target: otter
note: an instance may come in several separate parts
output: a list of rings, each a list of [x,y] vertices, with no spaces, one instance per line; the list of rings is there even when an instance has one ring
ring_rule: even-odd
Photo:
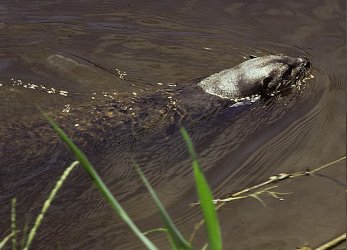
[[[65,113],[55,110],[48,112],[49,117],[53,118],[86,154],[91,158],[100,156],[109,148],[113,148],[117,145],[129,144],[130,137],[140,140],[141,136],[146,135],[153,137],[159,131],[171,131],[181,126],[192,128],[194,124],[203,121],[211,121],[207,118],[216,117],[216,113],[228,110],[233,110],[232,106],[236,103],[252,100],[252,97],[268,97],[296,85],[306,77],[312,65],[307,58],[302,57],[296,58],[278,55],[270,55],[250,59],[234,67],[209,76],[188,86],[163,89],[156,92],[140,96],[118,96],[114,99],[101,100],[91,100],[78,106],[72,107],[71,112]],[[64,166],[71,159],[66,149],[38,112],[36,116],[29,114],[18,121],[9,122],[0,128],[1,165],[6,166],[6,173],[13,177],[13,183],[20,177],[30,176],[32,172],[36,173],[49,169],[48,165],[55,166]]]
[[[266,56],[253,58],[242,63],[230,69],[227,69],[212,75],[202,80],[198,84],[205,92],[223,98],[237,100],[241,98],[249,97],[257,95],[264,95],[275,94],[296,84],[308,75],[311,64],[308,59],[304,57],[294,58],[288,56],[278,55],[270,55]]]

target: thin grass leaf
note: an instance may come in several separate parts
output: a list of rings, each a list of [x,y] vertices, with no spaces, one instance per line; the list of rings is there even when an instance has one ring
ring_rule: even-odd
[[[200,169],[198,162],[194,159],[193,164],[194,174],[195,178],[197,191],[204,216],[208,234],[210,249],[214,250],[218,250],[222,249],[222,243],[220,229],[217,214],[214,205],[212,201],[213,199],[211,191],[203,174]]]
[[[172,240],[172,242],[175,247],[175,249],[192,249],[192,248],[188,242],[184,238],[177,228],[175,226],[173,222],[162,204],[156,193],[153,189],[145,176],[140,168],[136,165],[135,166],[141,178],[148,190],[156,204],[159,209],[160,213],[168,232]]]
[[[0,250],[2,250],[5,246],[9,239],[13,236],[13,232],[12,232],[2,240],[0,242]]]
[[[266,204],[258,195],[254,194],[250,194],[249,196],[257,200],[265,207],[266,207]]]
[[[144,244],[148,249],[155,250],[158,248],[145,236],[143,234],[137,227],[113,195],[99,176],[94,168],[88,159],[70,139],[57,124],[55,124],[46,114],[42,114],[48,121],[52,127],[59,136],[63,142],[65,142],[68,147],[74,154],[76,158],[84,169],[88,174],[96,186],[114,210]]]
[[[165,233],[167,237],[171,247],[171,249],[177,249],[175,243],[174,245],[173,240],[172,238],[168,232],[168,229],[166,228],[158,228],[150,230],[149,230],[143,233],[146,235],[151,234],[149,233],[160,232]]]
[[[28,229],[28,221],[26,221],[23,228],[21,235],[20,245],[20,249],[23,249],[26,241],[27,239],[28,233],[27,235]]]
[[[167,233],[168,229],[167,231],[167,228],[156,228],[149,230],[143,233],[144,235],[153,234],[151,233],[162,232],[160,233],[164,232],[162,233]]]
[[[206,243],[201,250],[207,250],[208,246],[208,244]]]
[[[184,128],[181,128],[181,133],[183,138],[187,145],[193,161],[193,168],[198,196],[199,196],[199,202],[201,206],[203,213],[209,241],[209,246],[211,250],[222,250],[222,242],[220,228],[218,219],[215,207],[213,203],[213,199],[211,191],[206,179],[201,170],[197,159],[193,144],[187,132]]]
[[[50,206],[51,203],[55,197],[57,193],[62,186],[64,182],[73,169],[78,165],[78,161],[75,161],[65,170],[50,193],[48,198],[44,203],[40,213],[37,217],[35,221],[34,225],[30,231],[25,245],[23,250],[28,250],[35,236],[38,229],[41,224],[45,214]]]
[[[14,198],[12,199],[11,210],[11,232],[13,236],[12,239],[12,250],[16,250],[17,248],[17,235],[16,230],[17,232],[16,225],[16,198]]]

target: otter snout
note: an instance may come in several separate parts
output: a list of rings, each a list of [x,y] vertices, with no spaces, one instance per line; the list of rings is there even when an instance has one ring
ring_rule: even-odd
[[[299,60],[301,61],[300,64],[301,68],[305,69],[306,70],[310,70],[311,68],[311,63],[308,58],[304,57],[300,57]]]

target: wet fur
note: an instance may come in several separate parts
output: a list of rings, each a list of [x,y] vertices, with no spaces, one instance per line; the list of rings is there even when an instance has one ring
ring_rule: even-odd
[[[212,75],[199,82],[198,85],[207,93],[228,99],[236,99],[244,97],[249,97],[253,95],[265,95],[289,86],[298,81],[304,76],[306,69],[310,67],[309,61],[305,58],[296,58],[280,55],[268,55],[270,56],[259,57],[248,60],[230,69],[227,69]]]

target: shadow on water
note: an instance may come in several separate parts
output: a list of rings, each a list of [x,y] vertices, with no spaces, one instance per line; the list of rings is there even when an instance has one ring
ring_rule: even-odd
[[[293,172],[321,165],[345,154],[345,73],[345,5],[338,1],[277,2],[273,1],[247,3],[243,1],[202,3],[194,1],[162,2],[140,2],[136,0],[99,3],[92,1],[82,2],[2,1],[0,8],[2,19],[0,25],[0,114],[0,219],[1,236],[9,227],[10,199],[16,195],[20,226],[36,214],[56,179],[72,159],[70,155],[38,113],[36,105],[47,111],[65,128],[90,158],[108,186],[140,227],[146,230],[162,225],[157,210],[132,166],[133,160],[137,161],[182,231],[188,236],[201,216],[198,210],[189,206],[196,198],[188,153],[177,129],[180,123],[187,128],[197,149],[202,166],[216,196],[220,197],[266,180],[269,176],[282,172]],[[284,185],[283,190],[294,193],[284,201],[266,199],[267,208],[252,200],[236,202],[220,211],[225,249],[292,249],[307,243],[317,245],[345,230],[344,188],[336,183],[345,183],[343,165],[338,165],[338,170],[324,172],[324,177],[317,177]],[[47,215],[33,247],[37,249],[48,249],[60,246],[64,249],[111,249],[116,246],[122,249],[140,249],[141,245],[100,196],[82,170],[78,169],[70,176]],[[280,54],[295,56],[306,55],[312,61],[314,79],[289,95],[238,107],[213,109],[216,100],[198,96],[180,95],[178,90],[191,88],[196,82],[191,80],[214,73],[242,62],[249,55]],[[165,250],[166,238],[162,235],[152,235],[154,241]],[[195,241],[202,244],[205,235],[201,231]]]

